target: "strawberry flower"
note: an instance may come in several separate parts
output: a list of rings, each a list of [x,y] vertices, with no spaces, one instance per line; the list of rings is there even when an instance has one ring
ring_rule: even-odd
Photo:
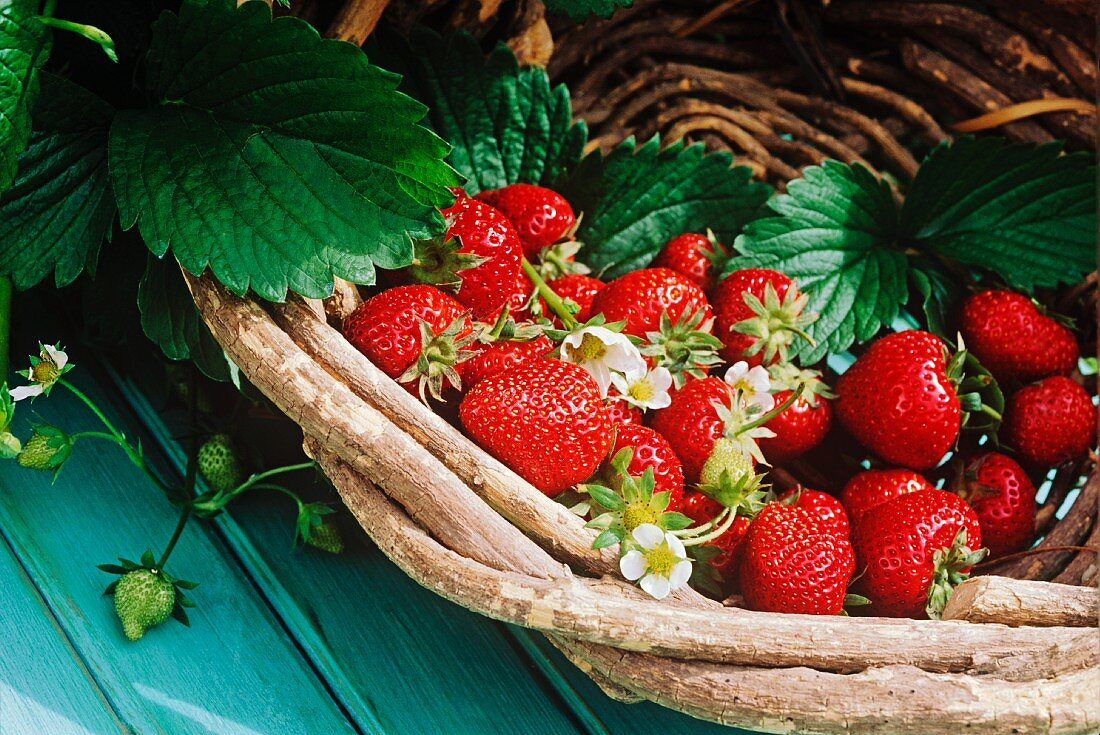
[[[775,404],[774,398],[771,394],[771,380],[767,369],[761,366],[750,367],[746,361],[739,361],[731,366],[724,375],[724,381],[739,394],[746,408],[751,412],[765,413],[773,408]]]
[[[685,585],[691,575],[692,565],[682,541],[674,535],[653,524],[641,524],[631,534],[635,546],[620,558],[620,570],[628,581],[639,581],[640,588],[656,599],[663,599],[671,592]]]
[[[68,356],[60,347],[60,343],[53,345],[44,344],[40,343],[40,353],[38,357],[30,356],[30,368],[17,373],[32,381],[31,385],[17,387],[10,392],[11,400],[18,401],[40,395],[48,395],[55,383],[74,366],[68,362]]]
[[[625,335],[600,326],[586,326],[565,336],[562,341],[561,352],[562,359],[580,366],[590,373],[598,384],[602,397],[606,397],[612,382],[612,376],[615,372],[630,375],[645,373],[647,366],[637,347]]]
[[[645,410],[667,408],[671,403],[670,389],[673,383],[672,373],[666,367],[657,367],[647,371],[626,374],[616,373],[611,374],[611,381],[624,401]]]

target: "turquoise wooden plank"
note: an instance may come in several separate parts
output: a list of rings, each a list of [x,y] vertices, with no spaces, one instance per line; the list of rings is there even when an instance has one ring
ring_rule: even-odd
[[[344,512],[340,520],[349,547],[337,557],[307,547],[291,551],[293,508],[284,498],[268,495],[244,495],[216,522],[279,616],[363,730],[386,732],[391,735],[477,733],[567,734],[582,731],[575,716],[501,626],[439,598],[413,582],[381,554]],[[164,448],[182,466],[184,459],[180,446],[171,439],[174,414],[158,409],[130,379],[115,375],[126,400]],[[311,500],[339,501],[332,489],[309,482],[288,483]],[[297,433],[287,424],[281,446],[296,452]],[[266,444],[280,443],[270,426],[263,427]]]
[[[170,572],[203,582],[193,595],[199,606],[192,611],[190,631],[172,622],[151,630],[140,643],[129,643],[122,635],[109,598],[100,596],[110,577],[93,567],[118,555],[134,557],[148,546],[162,547],[175,524],[175,513],[155,488],[112,447],[82,441],[76,448],[72,462],[52,487],[46,474],[28,471],[9,463],[0,464],[0,522],[13,548],[78,652],[95,674],[106,697],[123,721],[139,733],[216,733],[223,735],[350,733],[357,732],[234,559],[207,526],[190,525],[168,565]],[[92,427],[92,420],[66,392],[60,390],[32,407],[43,419],[72,430]],[[72,376],[116,419],[118,413],[85,367]],[[23,405],[21,420],[24,426],[29,413]]]
[[[86,668],[5,540],[0,538],[0,640],[5,641],[4,653],[0,658],[0,732],[15,735],[34,732],[38,735],[117,735],[126,729],[101,693],[91,674]]]

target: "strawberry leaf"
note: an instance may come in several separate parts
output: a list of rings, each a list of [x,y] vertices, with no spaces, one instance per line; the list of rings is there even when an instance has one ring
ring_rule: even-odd
[[[579,162],[588,135],[583,122],[573,122],[568,90],[562,84],[552,88],[544,68],[533,66],[520,67],[510,48],[500,44],[486,57],[475,39],[465,32],[450,33],[443,37],[425,28],[415,28],[408,41],[391,36],[383,37],[371,56],[403,75],[402,89],[428,106],[432,129],[454,146],[447,161],[467,178],[466,190],[471,194],[513,183],[552,184],[561,173]]]
[[[657,136],[638,146],[631,137],[605,155],[597,151],[587,155],[558,188],[577,212],[584,212],[576,238],[586,244],[578,256],[607,279],[647,265],[669,239],[684,232],[713,230],[720,239],[730,241],[756,216],[772,191],[768,185],[751,180],[751,170],[742,166],[731,167],[732,155],[727,152],[705,153],[702,144],[686,146],[681,140],[662,148]]]
[[[398,77],[369,64],[361,49],[340,41],[322,40],[310,25],[292,16],[273,20],[265,3],[247,2],[237,8],[232,0],[185,0],[179,14],[164,13],[155,24],[145,63],[145,80],[154,108],[118,112],[110,134],[109,163],[123,227],[137,226],[155,256],[170,250],[189,271],[198,275],[206,268],[238,295],[250,288],[266,299],[281,300],[289,289],[316,298],[331,293],[334,275],[359,283],[373,283],[376,267],[399,268],[412,261],[412,240],[440,233],[445,225],[437,209],[453,200],[446,188],[458,180],[443,161],[448,146],[419,124],[424,107],[396,91]]]
[[[900,306],[907,301],[906,254],[895,245],[898,212],[888,185],[863,166],[829,162],[803,170],[803,178],[789,183],[787,194],[776,197],[768,204],[779,216],[752,222],[734,244],[742,256],[733,259],[726,270],[754,267],[774,268],[791,276],[810,297],[806,310],[820,315],[807,329],[816,344],[799,341],[795,352],[807,364],[821,359],[828,352],[841,352],[857,340],[868,340],[897,315]]]
[[[231,380],[231,368],[227,357],[201,318],[174,258],[168,257],[161,259],[149,254],[145,271],[138,286],[137,299],[142,328],[148,338],[159,346],[167,358],[178,361],[191,359],[205,375],[215,380],[226,381]]]
[[[41,4],[40,0],[0,0],[0,192],[15,180],[17,172],[17,158],[27,145],[31,134],[31,111],[39,92],[38,71],[48,58],[51,44],[51,33],[38,18]]]
[[[548,12],[556,14],[567,15],[576,21],[581,21],[593,14],[603,18],[609,18],[618,7],[629,7],[633,4],[633,0],[542,0]]]
[[[921,166],[912,183],[899,217],[902,242],[915,242],[920,249],[992,270],[1012,285],[1027,289],[1073,282],[1096,267],[1096,169],[1092,155],[1085,153],[1061,155],[1061,144],[1009,144],[1001,138],[965,138],[938,146]]]
[[[912,285],[920,297],[920,304],[925,324],[930,331],[950,342],[954,340],[950,327],[952,316],[964,294],[964,287],[936,258],[920,254],[909,258],[910,269],[909,274]]]
[[[94,272],[102,242],[109,236],[116,211],[107,172],[107,136],[114,109],[90,92],[58,76],[40,73],[41,95],[34,109],[34,129],[29,146],[19,158],[19,171],[13,186],[0,194],[0,274],[9,274],[20,290],[33,286],[53,272],[57,287],[71,283],[85,268]]]

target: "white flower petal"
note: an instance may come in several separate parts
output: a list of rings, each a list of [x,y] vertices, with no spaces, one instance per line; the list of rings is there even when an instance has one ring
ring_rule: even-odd
[[[645,406],[647,409],[656,410],[666,408],[671,405],[671,396],[667,390],[663,392],[655,394],[653,398],[646,402]]]
[[[608,392],[612,382],[612,374],[607,365],[602,361],[597,360],[595,361],[587,361],[579,365],[590,373],[599,387],[601,397],[607,397]]]
[[[755,406],[761,414],[770,411],[775,405],[775,400],[772,394],[764,392],[756,392],[746,397],[747,403],[751,406]]]
[[[745,377],[749,370],[747,361],[739,361],[729,367],[724,376],[724,382],[731,384],[735,384]]]
[[[757,366],[749,370],[745,377],[746,383],[758,392],[768,392],[770,389],[770,377],[766,369],[761,366]]]
[[[679,588],[686,584],[691,575],[692,569],[692,562],[685,560],[678,563],[673,569],[669,577],[670,586],[674,590]]]
[[[37,384],[16,387],[10,391],[11,400],[16,402],[28,398],[40,395],[45,391],[42,386]]]
[[[667,393],[671,387],[673,383],[671,372],[666,367],[657,367],[648,373],[648,378],[655,391],[659,393],[663,392]]]
[[[646,374],[648,366],[639,351],[634,345],[627,343],[627,346],[617,345],[609,347],[603,359],[610,368],[621,372],[634,379],[640,378]]]
[[[62,368],[67,364],[68,360],[67,354],[51,345],[47,344],[43,345],[43,349],[58,368]]]
[[[583,329],[577,332],[572,332],[564,337],[562,341],[563,346],[575,349],[579,347],[583,339],[583,334],[586,330]],[[564,355],[567,351],[563,351]]]
[[[637,550],[630,550],[620,560],[620,570],[625,578],[630,581],[636,581],[644,575],[648,567],[648,563],[644,554]]]
[[[665,598],[671,590],[671,585],[669,579],[658,575],[650,574],[641,579],[640,586],[647,593],[654,598],[660,600]]]
[[[611,382],[620,396],[626,396],[629,390],[630,385],[632,381],[627,376],[616,372],[611,374]]]
[[[665,533],[665,540],[672,553],[678,557],[682,558],[686,558],[686,550],[684,545],[679,538],[670,533]]]
[[[653,549],[664,540],[665,532],[655,524],[648,523],[644,523],[635,528],[632,533],[635,540],[645,549]]]

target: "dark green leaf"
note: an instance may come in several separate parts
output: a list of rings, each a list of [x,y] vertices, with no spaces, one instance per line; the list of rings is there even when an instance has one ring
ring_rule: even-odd
[[[115,580],[107,585],[102,594],[105,596],[109,596],[113,595],[118,585],[120,580]]]
[[[954,341],[948,327],[959,302],[964,294],[963,287],[950,271],[934,258],[924,255],[918,255],[910,258],[910,268],[909,275],[913,285],[920,296],[920,304],[925,324],[929,330],[949,341]]]
[[[31,110],[39,93],[38,72],[50,53],[51,33],[36,17],[40,10],[41,0],[0,0],[0,192],[15,179],[17,172],[17,158],[26,147],[31,134]]]
[[[185,610],[183,605],[178,604],[173,607],[170,615],[176,620],[185,626],[190,627],[190,623],[189,618]]]
[[[188,580],[176,579],[174,583],[177,587],[188,590],[194,589],[198,587],[200,583]]]
[[[251,288],[265,299],[280,300],[289,289],[316,298],[330,293],[333,274],[361,284],[374,282],[376,266],[395,269],[411,262],[412,238],[428,237],[444,229],[438,209],[453,200],[446,188],[458,179],[442,161],[448,146],[417,123],[424,115],[424,107],[396,91],[398,77],[369,64],[363,52],[349,43],[321,39],[310,25],[292,16],[272,20],[267,5],[251,1],[236,9],[233,0],[187,0],[178,15],[166,12],[155,24],[146,63],[147,91],[161,104],[151,109],[120,111],[111,130],[109,154],[111,172],[124,228],[137,224],[149,248],[159,257],[169,249],[188,270],[197,274],[207,268],[238,295]]]
[[[215,380],[227,381],[231,378],[228,358],[203,321],[191,297],[175,259],[170,257],[161,259],[149,254],[146,269],[138,288],[137,297],[142,327],[147,337],[159,346],[170,360],[192,360],[205,375]]]
[[[549,185],[579,161],[588,135],[583,122],[573,122],[568,90],[562,84],[552,88],[544,68],[532,66],[520,68],[511,50],[502,44],[486,57],[470,34],[459,32],[442,37],[427,29],[416,28],[409,42],[392,37],[384,38],[374,58],[404,75],[401,88],[427,105],[432,128],[454,146],[448,161],[469,180],[465,187],[471,194],[517,182]]]
[[[542,0],[548,12],[567,15],[576,20],[583,20],[592,14],[605,18],[611,17],[616,8],[629,7],[633,4],[633,0]]]
[[[772,190],[765,184],[751,180],[751,170],[741,166],[731,168],[732,156],[727,151],[705,154],[702,144],[688,146],[676,141],[663,149],[657,136],[637,148],[631,137],[604,156],[598,150],[586,156],[558,188],[576,210],[584,215],[576,237],[586,245],[578,256],[604,277],[614,277],[648,264],[667,240],[682,232],[713,230],[721,240],[729,242],[757,215]]]
[[[124,574],[129,570],[119,565],[113,564],[99,564],[96,568],[104,572],[120,575]]]
[[[90,92],[62,78],[44,72],[40,74],[41,95],[34,109],[34,129],[28,149],[19,157],[19,172],[14,184],[0,196],[0,274],[9,274],[18,288],[29,288],[53,272],[57,287],[71,283],[85,268],[94,272],[101,244],[109,235],[116,211],[107,172],[107,136],[114,110]]]
[[[905,252],[893,246],[897,229],[897,210],[889,187],[863,166],[830,162],[803,170],[804,178],[789,182],[788,193],[771,200],[770,207],[781,216],[754,221],[736,241],[736,247],[743,255],[732,260],[728,270],[754,266],[774,268],[798,280],[799,286],[811,296],[807,309],[820,315],[808,330],[817,346],[799,340],[796,352],[806,364],[817,361],[827,353],[843,351],[855,341],[871,339],[883,325],[892,321],[907,298],[906,276],[907,266]]]
[[[1001,138],[967,138],[937,147],[921,166],[910,188],[901,213],[901,236],[927,251],[993,270],[1014,286],[1029,288],[1075,282],[1096,266],[1096,168],[1091,153],[1061,154],[1061,144],[1009,144]]]

